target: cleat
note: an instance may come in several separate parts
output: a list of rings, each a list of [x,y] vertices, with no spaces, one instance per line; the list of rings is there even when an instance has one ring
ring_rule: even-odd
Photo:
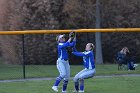
[[[74,90],[73,93],[78,93],[78,91],[76,90]]]
[[[57,86],[53,86],[52,89],[56,92],[58,92],[58,90]]]
[[[79,90],[79,93],[84,93],[84,90]]]
[[[68,91],[63,91],[62,89],[62,93],[66,93]]]

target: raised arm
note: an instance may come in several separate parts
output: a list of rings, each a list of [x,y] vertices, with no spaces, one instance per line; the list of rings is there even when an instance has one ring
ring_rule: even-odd
[[[72,52],[78,52],[76,48],[75,49],[75,45],[72,49]]]
[[[76,33],[75,32],[71,32],[69,35],[69,37],[73,39],[72,41],[73,42],[69,44],[70,47],[74,47],[76,44]]]
[[[87,52],[72,52],[74,55],[79,56],[83,56],[81,57],[85,56],[88,56],[92,53],[89,51]]]
[[[76,41],[71,42],[73,43],[69,43],[70,48],[71,47],[74,47],[76,45]]]
[[[85,57],[84,53],[80,52],[72,52],[74,55],[83,57],[84,55]]]
[[[67,47],[69,46],[72,39],[73,38],[69,38],[67,42],[63,43],[59,43],[59,46],[60,48]]]

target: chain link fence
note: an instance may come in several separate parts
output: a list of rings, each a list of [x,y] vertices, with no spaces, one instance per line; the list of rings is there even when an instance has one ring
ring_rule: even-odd
[[[0,35],[0,80],[7,79],[12,79],[27,78],[48,77],[52,77],[51,74],[52,73],[58,73],[57,70],[56,68],[55,71],[56,72],[51,71],[52,67],[55,67],[57,58],[57,43],[55,39],[56,38],[56,34],[49,34],[51,35],[43,34],[28,34],[24,35]],[[75,60],[73,63],[69,63],[72,64],[80,64],[77,62],[75,62],[82,59],[74,57],[71,53],[71,48],[69,48],[68,51],[70,55],[70,60],[71,62],[74,58]],[[85,35],[87,38],[87,34],[80,34],[81,36]],[[86,43],[83,41],[80,42],[84,42],[82,45],[84,44],[85,45]],[[67,37],[65,38],[68,38],[68,34]]]
[[[53,77],[51,73],[58,73],[56,66],[55,68],[57,57],[57,44],[55,39],[56,35],[57,34],[49,34],[51,35],[45,34],[27,34],[25,35],[0,35],[0,80],[11,79],[29,78],[46,77]],[[136,62],[138,63],[140,59],[139,55],[140,51],[140,46],[139,48],[140,42],[140,33],[138,32],[130,32],[124,33],[126,32],[121,32],[119,33],[102,33],[102,46],[104,63],[114,63],[114,58],[116,53],[122,49],[122,47],[127,46],[132,54],[136,56]],[[78,51],[82,51],[85,49],[85,45],[89,42],[91,42],[95,44],[95,33],[78,33],[77,36],[77,43],[76,48],[77,46]],[[82,64],[82,59],[78,57],[73,56],[71,53],[71,48],[68,50],[70,58],[70,64],[73,65],[77,65]],[[55,67],[54,71],[52,69]]]

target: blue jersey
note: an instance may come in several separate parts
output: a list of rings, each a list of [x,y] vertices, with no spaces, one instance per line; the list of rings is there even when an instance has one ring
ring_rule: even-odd
[[[75,46],[76,42],[76,41],[71,42],[73,43],[68,42],[62,43],[58,43],[58,48],[57,46],[58,50],[58,58],[60,58],[62,60],[68,60],[68,53],[66,48],[68,47],[72,47]]]
[[[83,58],[84,67],[88,69],[94,69],[95,67],[94,59],[94,55],[92,51],[86,51],[84,52],[73,52],[74,55],[78,56],[82,56]]]

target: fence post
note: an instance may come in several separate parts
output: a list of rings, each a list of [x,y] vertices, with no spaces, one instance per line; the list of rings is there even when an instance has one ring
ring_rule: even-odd
[[[25,73],[25,49],[24,38],[24,34],[22,34],[22,59],[23,71],[23,78],[25,79],[26,78]]]

